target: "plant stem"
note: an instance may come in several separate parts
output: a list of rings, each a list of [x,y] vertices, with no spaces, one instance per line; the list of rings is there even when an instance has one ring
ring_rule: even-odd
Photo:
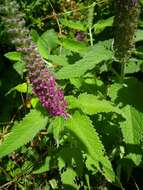
[[[92,28],[90,26],[89,31],[90,41],[90,45],[93,46],[93,37],[92,32]]]
[[[123,85],[125,74],[125,61],[124,60],[120,62],[121,64],[121,72],[120,81]]]

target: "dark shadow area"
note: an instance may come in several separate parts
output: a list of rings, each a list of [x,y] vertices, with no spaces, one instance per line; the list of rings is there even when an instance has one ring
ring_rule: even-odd
[[[143,150],[141,145],[130,144],[126,144],[127,152],[128,153],[132,153],[136,154],[143,155]]]
[[[123,183],[124,188],[128,190],[132,189],[130,190],[134,189],[133,190],[138,188],[138,189],[142,190],[143,184],[143,167],[136,167],[132,160],[127,158],[123,158],[120,162],[121,168],[120,174],[122,183]]]
[[[117,98],[115,99],[115,103],[117,104],[122,103],[122,107],[127,106],[125,105],[130,105],[132,106],[136,109],[141,112],[143,112],[143,103],[142,99],[143,95],[143,84],[136,79],[134,78],[129,79],[125,80],[125,84],[122,88],[118,90],[117,94]]]
[[[72,185],[65,184],[64,185],[64,190],[75,190],[77,189],[71,186]]]
[[[123,139],[121,130],[120,126],[120,122],[126,121],[125,120],[121,115],[117,114],[116,117],[113,118],[113,114],[112,112],[110,113],[102,113],[102,121],[101,118],[100,120],[101,114],[99,114],[95,116],[92,117],[92,121],[94,121],[94,125],[97,131],[100,136],[100,138],[103,143],[107,153],[110,155],[113,149],[121,145],[122,143],[122,139]]]

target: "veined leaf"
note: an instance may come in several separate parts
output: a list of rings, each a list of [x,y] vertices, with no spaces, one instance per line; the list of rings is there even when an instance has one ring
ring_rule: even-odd
[[[56,141],[57,146],[59,146],[60,136],[61,138],[61,133],[62,133],[64,129],[63,125],[64,127],[64,121],[63,117],[55,117],[55,118],[50,124],[48,129],[49,133],[51,132],[52,133],[54,138]]]
[[[60,19],[61,24],[70,28],[82,31],[86,31],[87,29],[85,25],[85,24],[82,23],[78,21],[74,21],[65,19]]]
[[[58,164],[60,171],[66,166],[66,171],[62,172],[61,172],[61,176],[63,184],[64,184],[65,188],[65,190],[67,186],[67,189],[73,188],[77,189],[77,184],[74,183],[74,181],[75,177],[82,174],[83,170],[83,166],[84,166],[82,153],[80,148],[74,145],[74,141],[73,144],[67,145],[66,145],[62,148],[58,154]],[[72,172],[71,173],[68,177],[68,172]],[[73,166],[77,166],[74,169],[73,171]]]
[[[66,126],[67,126],[70,133],[76,138],[79,143],[79,147],[84,150],[84,151],[87,156],[87,158],[86,163],[94,166],[104,175],[107,180],[111,182],[115,182],[115,174],[112,168],[112,166],[108,158],[105,154],[105,151],[102,143],[100,140],[98,135],[96,131],[93,127],[91,121],[87,116],[83,115],[82,115],[78,112],[77,112],[73,115],[74,116],[66,121]],[[90,161],[93,160],[93,162]]]
[[[4,140],[0,146],[0,157],[2,157],[9,154],[13,151],[17,149],[25,144],[26,144],[34,138],[34,137],[40,130],[45,128],[48,120],[48,117],[45,116],[40,112],[36,110],[31,110],[31,112],[25,116],[25,118],[18,123],[15,123],[12,129],[12,130]]]
[[[31,94],[32,92],[32,88],[30,84],[29,85],[26,83],[21,83],[23,84],[18,84],[18,85],[10,89],[6,94],[7,95],[11,93],[12,91],[17,90],[19,92],[23,93],[27,93]]]
[[[139,72],[141,69],[141,68],[143,61],[138,59],[133,58],[129,60],[128,64],[125,65],[125,72],[126,74]]]
[[[42,34],[40,38],[39,36],[38,43],[38,48],[40,53],[43,58],[48,59],[48,56],[52,48],[55,48],[57,46],[58,40],[57,36],[54,30],[48,30]]]
[[[143,112],[143,103],[142,99],[143,95],[143,83],[139,81],[135,78],[131,78],[124,80],[124,84],[115,83],[112,85],[110,87],[108,91],[108,95],[111,97],[112,101],[119,105],[123,107],[127,105],[131,105],[131,106],[136,108],[138,111]]]
[[[49,55],[48,58],[51,62],[52,60],[52,63],[56,66],[64,66],[68,65],[68,62],[66,57],[64,56],[58,55],[60,56],[56,55]]]
[[[118,108],[114,106],[113,105],[110,101],[104,100],[99,100],[97,96],[90,94],[84,93],[79,95],[78,99],[72,96],[66,97],[67,100],[69,104],[69,109],[80,108],[83,112],[87,114],[92,115],[99,113],[105,112],[106,113],[110,112],[114,112],[119,114],[123,116],[124,115],[122,111]]]
[[[64,171],[61,175],[61,179],[63,183],[65,189],[72,190],[74,190],[78,189],[78,185],[74,182],[76,176],[77,176],[75,171],[71,168],[67,168],[66,171]]]
[[[84,75],[84,73],[88,71],[93,69],[95,66],[103,61],[106,61],[112,58],[112,53],[105,45],[104,47],[104,43],[100,43],[98,44],[97,44],[91,48],[92,47],[88,48],[85,49],[88,51],[84,52],[83,59],[82,59],[78,61],[74,64],[68,65],[60,69],[56,74],[59,79],[67,79],[76,77],[78,78],[83,75]]]
[[[67,167],[66,168],[66,172],[65,170],[62,172],[61,173],[61,178],[64,185],[65,189],[77,189],[77,184],[75,184],[74,180],[76,176],[81,175],[83,171],[84,164],[83,160],[83,156],[81,150],[79,146],[77,146],[76,142],[73,142],[72,140],[72,144],[67,144],[63,146],[63,147],[58,154],[58,165],[61,172],[63,168]],[[73,166],[77,166],[74,169],[73,171]],[[70,171],[70,175],[69,173]]]
[[[59,44],[61,45],[66,49],[68,49],[75,52],[79,52],[80,54],[81,51],[85,51],[86,48],[86,44],[83,42],[79,42],[72,39],[64,38],[66,37],[61,37],[59,40]]]
[[[127,153],[126,151],[127,156],[125,158],[132,160],[133,163],[138,166],[140,164],[141,160],[141,154],[143,154],[142,150],[141,149],[141,144],[143,133],[143,103],[142,99],[143,95],[143,84],[136,79],[135,78],[132,78],[125,80],[123,85],[119,84],[113,84],[109,89],[108,95],[111,97],[112,101],[113,101],[120,106],[124,114],[125,121],[121,123],[121,128],[123,136],[123,138],[126,148]]]
[[[39,35],[37,31],[33,29],[31,30],[31,34],[32,40],[36,43],[37,42],[40,36]]]
[[[99,113],[104,112],[106,113],[111,112],[115,112],[122,115],[123,114],[120,109],[112,105],[110,101],[104,100],[100,100],[95,96],[91,94],[87,94],[85,93],[83,94],[82,94],[78,97],[79,103],[81,106],[82,111],[85,113],[90,115]]]
[[[65,144],[61,149],[58,154],[58,165],[61,171],[65,166],[73,168],[73,166],[76,166],[75,171],[78,174],[76,175],[81,175],[82,171],[83,173],[84,164],[82,152],[79,146],[78,147],[76,141],[73,142],[72,139],[69,144]]]
[[[77,98],[73,96],[66,96],[66,99],[68,103],[68,107],[69,109],[80,108],[80,106],[79,102]]]
[[[126,121],[121,123],[121,128],[123,136],[124,141],[126,145],[127,155],[125,158],[131,159],[134,163],[134,164],[138,166],[141,162],[143,153],[143,150],[141,150],[141,142],[143,135],[143,113],[138,111],[134,108],[133,107],[128,105],[129,106],[125,106],[123,109],[124,112],[126,117]]]
[[[136,42],[141,41],[143,40],[143,30],[137,30],[135,34],[135,40]]]
[[[98,33],[102,31],[107,27],[108,27],[112,26],[114,17],[109,17],[109,18],[102,20],[101,20],[94,25],[93,27],[96,33]]]
[[[9,52],[3,55],[5,56],[5,57],[13,61],[21,61],[22,57],[21,53],[19,52],[15,52],[17,51],[13,52]]]
[[[17,61],[17,62],[13,64],[13,67],[19,75],[23,76],[23,74],[26,70],[25,65],[26,67],[26,63],[23,61]]]
[[[33,174],[40,174],[49,170],[50,169],[50,165],[51,157],[49,156],[47,156],[43,165],[37,169],[33,171]]]

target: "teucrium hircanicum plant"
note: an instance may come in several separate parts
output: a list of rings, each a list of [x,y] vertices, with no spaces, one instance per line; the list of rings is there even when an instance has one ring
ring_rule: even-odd
[[[114,21],[114,46],[115,56],[122,68],[122,74],[124,85],[115,83],[116,76],[111,76],[109,70],[105,66],[113,62],[112,60],[113,54],[111,46],[112,40],[98,41],[98,36],[106,27],[111,26],[113,18],[111,14],[106,20],[103,16],[101,20],[94,24],[95,16],[92,12],[97,11],[97,6],[88,6],[88,22],[87,27],[77,21],[77,22],[66,19],[60,19],[62,25],[68,27],[68,33],[74,34],[73,30],[80,29],[85,32],[89,28],[90,38],[90,45],[84,45],[84,39],[79,32],[76,40],[63,37],[58,38],[57,34],[53,29],[45,32],[40,36],[35,32],[34,43],[29,35],[30,31],[26,25],[24,18],[26,15],[22,14],[16,2],[10,2],[6,8],[6,17],[3,13],[3,20],[10,38],[17,52],[9,52],[4,55],[12,61],[22,61],[25,66],[28,73],[28,82],[32,84],[34,94],[39,98],[33,96],[32,90],[27,90],[28,86],[26,82],[17,85],[9,90],[8,95],[14,94],[16,89],[25,99],[25,93],[29,93],[32,98],[31,103],[33,108],[27,106],[25,117],[20,114],[20,121],[16,121],[13,125],[11,130],[4,133],[2,140],[0,140],[0,158],[9,155],[6,159],[11,160],[11,154],[14,150],[18,157],[21,153],[26,161],[17,165],[21,169],[30,157],[27,152],[31,151],[35,159],[31,158],[32,168],[32,173],[36,186],[29,186],[34,189],[39,185],[36,180],[36,174],[43,183],[40,188],[43,188],[45,181],[52,185],[49,189],[104,189],[102,188],[112,189],[112,184],[117,186],[123,190],[122,183],[122,168],[127,171],[128,175],[133,175],[128,170],[140,165],[142,161],[141,149],[143,124],[142,126],[143,113],[142,96],[143,86],[135,80],[128,80],[124,79],[124,66],[128,61],[131,55],[131,51],[134,45],[134,35],[137,25],[139,10],[139,0],[129,0],[131,1],[115,0],[116,9],[116,13]],[[53,62],[49,65],[58,65],[55,70],[56,76],[64,84],[67,95],[65,101],[61,88],[59,87],[53,74],[46,65],[47,60]],[[38,98],[47,111],[44,110],[37,104]],[[102,29],[96,32],[92,35],[91,30],[95,25],[95,30]],[[58,54],[58,44],[62,45],[62,51]],[[108,80],[105,84],[106,77],[102,76],[103,72],[107,73]],[[67,101],[68,103],[68,109],[71,116],[67,115]],[[53,117],[48,118],[46,111]],[[48,179],[42,177],[48,173]],[[38,156],[40,162],[36,161]],[[83,40],[83,47],[80,41]],[[29,173],[27,178],[32,176]],[[33,146],[35,140],[36,147]],[[95,38],[95,44],[92,43]],[[37,42],[38,48],[36,46],[35,42]],[[62,31],[64,35],[64,27]],[[123,175],[127,175],[125,171]],[[70,2],[76,2],[75,0]]]

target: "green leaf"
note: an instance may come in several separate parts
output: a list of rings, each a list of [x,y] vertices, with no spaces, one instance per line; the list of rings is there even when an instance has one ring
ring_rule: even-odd
[[[102,20],[101,20],[94,25],[93,27],[95,31],[95,33],[98,33],[102,31],[107,27],[108,27],[112,26],[114,17],[109,17],[109,18]]]
[[[39,38],[38,41],[38,46],[39,52],[42,57],[46,59],[48,59],[49,51],[48,45],[46,43],[42,38]]]
[[[82,31],[86,31],[87,29],[85,25],[85,24],[82,23],[78,21],[74,21],[65,19],[60,19],[61,24],[68,27],[73,29]]]
[[[108,94],[111,98],[112,102],[113,101],[120,106],[124,114],[125,121],[120,124],[121,128],[125,145],[126,147],[126,154],[125,159],[131,159],[134,164],[138,166],[140,164],[141,158],[141,154],[143,154],[142,150],[141,149],[141,144],[143,133],[143,105],[142,96],[143,98],[143,84],[136,79],[135,78],[131,78],[125,80],[123,85],[119,84],[113,84],[109,89]]]
[[[79,102],[77,98],[73,96],[67,96],[65,97],[67,102],[68,102],[68,107],[69,109],[80,108],[80,106]]]
[[[31,31],[32,40],[36,43],[38,41],[39,37],[39,35],[37,31],[33,29]]]
[[[138,111],[143,112],[143,103],[142,99],[143,95],[143,83],[138,81],[136,78],[130,78],[125,80],[123,86],[122,84],[114,83],[113,86],[112,84],[108,90],[108,96],[110,96],[112,101],[119,105],[121,107],[123,107],[127,105],[130,105],[138,110]]]
[[[5,56],[5,57],[13,61],[21,61],[22,57],[21,53],[19,52],[9,52],[3,55]]]
[[[13,151],[17,149],[25,144],[26,144],[34,138],[34,137],[40,130],[45,128],[48,120],[48,117],[43,115],[42,113],[36,110],[31,110],[24,118],[24,119],[17,123],[15,123],[11,131],[7,136],[0,146],[0,157],[1,157],[5,156],[9,154]]]
[[[42,166],[32,172],[34,174],[40,174],[49,170],[50,169],[50,165],[51,157],[49,156],[47,156],[45,160],[44,164],[42,164]]]
[[[59,146],[59,142],[61,137],[61,133],[63,132],[64,128],[64,118],[62,117],[55,117],[54,121],[52,122],[51,123],[49,127],[49,132],[51,132],[52,133],[54,138],[56,141],[57,146]]]
[[[125,72],[126,74],[138,72],[141,70],[142,62],[143,64],[142,60],[137,59],[133,58],[129,60],[128,64],[125,65]]]
[[[39,102],[39,98],[37,97],[33,97],[30,102],[33,108],[37,108],[36,107]]]
[[[43,33],[41,37],[39,37],[38,42],[38,48],[40,53],[43,58],[48,59],[48,55],[50,54],[51,49],[55,48],[57,46],[58,40],[57,35],[53,29],[49,30],[47,30],[47,31]]]
[[[143,40],[143,30],[137,30],[135,34],[135,40],[136,42],[141,41]]]
[[[10,94],[12,91],[17,90],[19,92],[23,93],[27,93],[31,94],[32,92],[32,87],[26,83],[21,83],[23,84],[20,84],[14,87],[7,92],[6,95]]]
[[[25,65],[27,64],[23,61],[16,61],[18,62],[14,63],[13,67],[19,75],[23,76],[23,74],[26,70]]]
[[[82,76],[86,72],[93,69],[95,66],[103,61],[106,61],[112,58],[112,53],[105,45],[104,47],[104,43],[101,43],[97,44],[91,48],[86,48],[86,52],[84,52],[84,54],[83,59],[82,59],[78,61],[74,64],[68,65],[60,69],[56,74],[56,76],[60,79],[67,79],[76,77],[78,78]],[[105,43],[106,45],[106,42]]]
[[[107,180],[111,182],[115,182],[115,174],[112,168],[112,166],[108,158],[105,154],[105,151],[102,142],[101,142],[97,133],[95,129],[94,129],[90,119],[87,116],[83,115],[82,115],[78,112],[77,112],[73,115],[74,116],[66,121],[66,125],[70,133],[78,140],[79,146],[79,147],[83,149],[87,157],[86,163],[94,166],[104,175]],[[93,161],[92,163],[91,161],[92,159]],[[90,159],[90,163],[89,162]]]
[[[77,184],[76,185],[74,181],[76,176],[76,172],[71,168],[67,168],[66,171],[64,171],[61,175],[61,179],[64,185],[64,189],[73,190],[74,190],[78,189],[78,185]]]
[[[20,84],[13,88],[16,90],[22,93],[26,93],[28,90],[28,84],[27,83],[24,83]]]
[[[91,94],[89,94],[83,93],[85,94],[81,94],[78,98],[80,106],[83,112],[87,114],[91,115],[103,112],[107,113],[110,112],[115,112],[122,115],[122,113],[120,109],[114,106],[113,106],[111,102],[106,100],[100,100],[97,98],[98,97]]]
[[[61,173],[61,178],[64,185],[65,189],[77,189],[77,184],[74,183],[74,180],[77,175],[81,175],[82,171],[83,173],[83,168],[84,164],[83,163],[83,159],[81,151],[78,146],[74,146],[74,142],[71,143],[73,144],[64,145],[58,154],[58,164],[60,171],[62,171],[65,167],[66,165],[66,172],[65,170],[62,172]],[[73,171],[73,166],[77,166],[74,169]]]
[[[72,168],[74,167],[72,166],[76,166],[75,169],[75,173],[76,171],[77,175],[81,175],[82,171],[83,173],[84,164],[82,152],[79,146],[78,147],[75,140],[74,142],[72,138],[68,138],[70,139],[70,143],[68,144],[65,143],[63,147],[61,149],[58,154],[58,165],[61,171],[65,166]]]
[[[50,55],[49,54],[48,59],[53,62],[53,64],[57,65],[64,66],[68,65],[68,61],[66,57],[64,56],[62,56],[58,55],[60,56],[56,55]]]
[[[83,79],[79,78],[70,78],[70,83],[76,87],[78,90],[82,85]]]
[[[64,38],[66,37],[61,37],[59,40],[59,44],[61,45],[66,49],[71,50],[71,51],[80,53],[81,51],[85,51],[86,47],[86,44],[83,42],[79,42],[72,39]]]
[[[110,101],[104,100],[99,100],[98,97],[91,94],[84,93],[79,95],[78,99],[72,96],[66,97],[67,100],[69,105],[69,109],[79,108],[85,113],[89,115],[93,115],[99,113],[106,112],[104,113],[114,112],[122,115],[123,117],[123,112],[118,108],[114,106],[113,105]]]
[[[124,113],[126,117],[126,121],[122,122],[121,125],[121,130],[123,135],[123,139],[126,145],[126,151],[127,156],[124,158],[131,159],[137,167],[138,167],[142,160],[143,150],[141,146],[141,142],[143,134],[143,113],[138,111],[134,108],[133,107],[128,105],[123,108]]]

